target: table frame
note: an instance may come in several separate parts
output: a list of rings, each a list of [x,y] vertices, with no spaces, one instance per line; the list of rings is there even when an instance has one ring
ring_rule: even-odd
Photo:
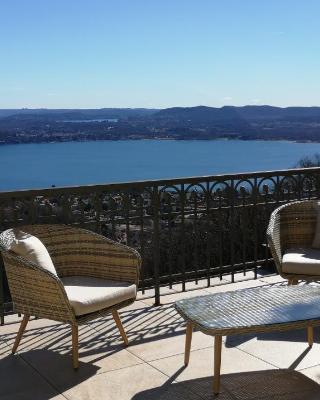
[[[213,387],[213,393],[217,396],[220,392],[221,363],[222,355],[222,335],[216,334],[218,335],[214,335],[214,364]],[[188,320],[186,327],[185,349],[184,360],[184,364],[186,368],[189,364],[190,356],[193,328],[196,325],[189,321]],[[313,326],[307,326],[307,339],[309,347],[312,347],[313,343]],[[296,326],[293,326],[292,329],[296,329]],[[281,328],[280,331],[284,331]],[[287,328],[286,330],[291,330]],[[202,333],[207,333],[206,331]],[[292,324],[295,325],[295,323]]]

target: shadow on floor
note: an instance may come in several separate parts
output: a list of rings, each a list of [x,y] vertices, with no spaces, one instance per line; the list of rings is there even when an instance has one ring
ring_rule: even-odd
[[[281,332],[276,332],[255,334],[233,335],[226,338],[225,346],[229,348],[236,347],[252,339],[256,338],[260,341],[275,341],[282,342],[280,341],[297,342],[302,342],[307,344],[307,329],[301,329],[299,330],[293,330]],[[318,328],[314,328],[314,343],[320,343],[320,328],[316,327]],[[281,344],[278,345],[281,346]]]
[[[316,400],[320,399],[320,386],[309,378],[299,372],[287,370],[269,370],[265,371],[259,371],[222,375],[221,380],[222,385],[220,394],[216,397],[212,392],[212,377],[201,378],[180,382],[173,382],[172,377],[162,386],[141,392],[135,395],[131,400],[169,400],[182,399],[186,400],[193,399],[242,400]]]
[[[41,370],[37,370],[34,366],[30,366],[27,359],[18,355],[8,355],[0,360],[0,375],[1,379],[0,388],[0,399],[18,399],[47,400],[51,399],[57,395],[59,391],[69,389],[88,379],[97,373],[97,367],[87,363],[79,362],[79,368],[76,372],[72,367],[72,359],[70,354],[63,355],[49,350],[35,350],[30,353],[40,361],[38,365],[41,365]],[[50,372],[48,381],[48,372]],[[42,378],[46,375],[46,379]],[[59,385],[55,384],[59,381]]]
[[[172,305],[167,305],[160,307],[151,307],[147,306],[136,310],[124,311],[120,313],[131,345],[142,344],[176,336],[181,336],[181,340],[185,341],[185,323],[179,316],[174,309]],[[94,362],[106,356],[106,352],[110,355],[123,349],[123,344],[119,333],[112,318],[110,317],[105,317],[87,325],[81,326],[79,333],[79,342],[80,356],[96,355]],[[69,325],[58,324],[52,325],[28,328],[28,326],[18,350],[23,351],[40,348],[57,351],[61,353],[69,352],[71,348],[71,343],[70,338],[71,334]],[[307,343],[306,329],[301,330],[255,334],[235,335],[226,337],[225,346],[228,348],[236,347],[255,338],[260,341],[279,341],[298,342]],[[11,347],[17,332],[4,334],[1,336]],[[320,343],[320,328],[314,328],[314,337],[315,343]]]
[[[175,311],[173,305],[165,305],[160,307],[148,306],[134,310],[130,310],[120,311],[120,315],[130,343],[133,344],[155,340],[172,336],[185,334],[185,323],[179,315]],[[34,342],[36,336],[42,342],[46,337],[46,347],[54,345],[56,340],[61,341],[61,336],[67,338],[70,334],[70,326],[58,323],[56,325],[48,324],[49,325],[35,326],[38,321],[33,321],[33,327],[27,327],[22,339],[22,344],[20,348],[24,349],[28,345],[28,341]],[[101,339],[101,343],[105,343],[107,338],[108,341],[120,341],[120,334],[111,315],[98,319],[80,327],[80,333],[85,330],[85,325],[97,332],[93,339],[97,342]],[[0,338],[8,343],[12,343],[18,332],[19,324],[16,324],[16,331],[0,335]],[[80,346],[82,346],[80,337]]]

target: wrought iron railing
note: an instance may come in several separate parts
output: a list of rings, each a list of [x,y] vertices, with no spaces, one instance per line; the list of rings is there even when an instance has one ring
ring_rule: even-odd
[[[257,276],[257,269],[261,266],[267,267],[272,265],[266,242],[265,233],[270,214],[277,206],[283,203],[299,199],[320,198],[320,168],[312,168],[212,176],[101,185],[8,192],[0,192],[0,230],[19,225],[34,223],[61,223],[77,225],[100,233],[134,247],[141,253],[143,259],[140,288],[143,292],[147,288],[155,288],[155,304],[160,304],[160,288],[164,285],[171,286],[179,281],[184,291],[186,281],[206,279],[209,286],[213,277],[230,274],[233,282],[236,271],[253,270]],[[8,301],[9,295],[5,279],[0,282],[0,303]]]

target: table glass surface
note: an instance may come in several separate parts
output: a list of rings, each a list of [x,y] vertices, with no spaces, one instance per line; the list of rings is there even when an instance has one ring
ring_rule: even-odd
[[[205,330],[233,329],[258,326],[263,326],[292,323],[299,321],[314,320],[320,320],[320,286],[303,285],[295,286],[262,287],[239,290],[195,297],[178,301],[174,304],[177,310],[184,318],[193,322]]]

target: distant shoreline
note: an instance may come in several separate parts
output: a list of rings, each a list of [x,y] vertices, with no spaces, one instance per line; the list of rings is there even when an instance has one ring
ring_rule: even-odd
[[[298,140],[285,138],[281,138],[277,139],[273,138],[269,139],[265,138],[251,138],[233,137],[225,138],[227,137],[205,138],[191,138],[187,139],[185,138],[181,139],[175,138],[163,138],[138,138],[130,139],[132,138],[113,139],[107,139],[103,138],[99,139],[77,140],[73,139],[67,140],[53,140],[34,141],[12,142],[0,142],[0,146],[13,145],[40,144],[51,144],[74,143],[101,142],[119,142],[130,141],[134,142],[143,141],[163,141],[186,142],[197,141],[201,142],[210,141],[238,141],[247,142],[251,141],[268,142],[279,142],[302,143],[320,143],[320,139],[318,140]]]

